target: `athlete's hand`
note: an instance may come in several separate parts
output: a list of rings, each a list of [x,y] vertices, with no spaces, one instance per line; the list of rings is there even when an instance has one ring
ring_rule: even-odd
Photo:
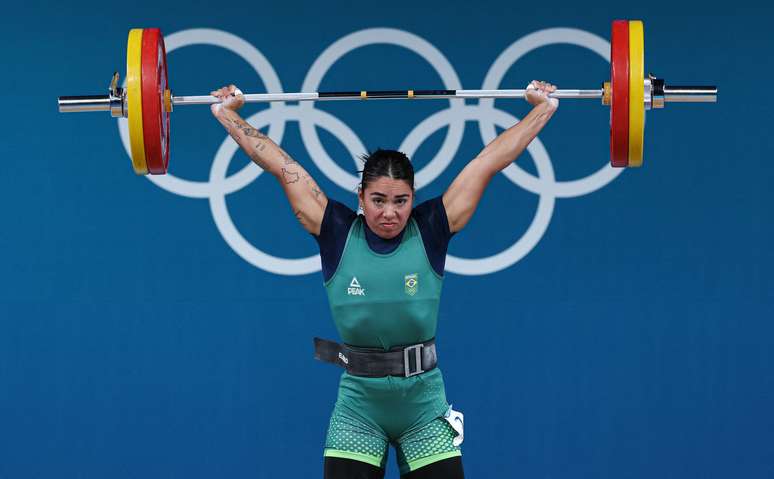
[[[223,107],[224,108],[234,111],[238,111],[245,103],[243,93],[233,84],[211,92],[211,95],[221,100],[220,103],[211,104],[211,112],[217,117]]]
[[[531,105],[536,106],[545,103],[553,110],[557,110],[560,101],[556,98],[550,98],[548,95],[556,90],[556,86],[546,82],[533,80],[526,88],[525,98]]]

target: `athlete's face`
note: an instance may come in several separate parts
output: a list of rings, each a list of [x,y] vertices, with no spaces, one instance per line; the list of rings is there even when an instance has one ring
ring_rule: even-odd
[[[413,192],[406,180],[398,180],[387,177],[380,177],[376,180],[368,183],[366,189],[359,192],[360,205],[363,210],[368,227],[381,238],[388,239],[395,237],[403,230],[410,216],[413,200]]]

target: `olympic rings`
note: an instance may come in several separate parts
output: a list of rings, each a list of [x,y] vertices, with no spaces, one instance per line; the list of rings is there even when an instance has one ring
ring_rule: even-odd
[[[540,196],[536,213],[526,232],[512,245],[499,253],[483,258],[461,258],[447,255],[446,271],[464,275],[484,275],[508,268],[525,256],[537,245],[550,223],[556,199],[582,196],[602,188],[624,171],[612,168],[607,164],[589,177],[568,181],[556,181],[550,156],[537,137],[526,149],[536,164],[537,176],[533,176],[514,164],[503,170],[504,175],[516,185]],[[215,155],[208,182],[184,180],[171,175],[146,177],[156,185],[173,193],[193,198],[208,198],[215,223],[227,244],[247,262],[268,272],[285,275],[299,275],[320,271],[319,255],[293,259],[276,257],[259,250],[242,236],[232,220],[227,207],[226,196],[244,188],[260,176],[263,170],[251,163],[234,174],[227,176],[228,167],[239,146],[227,136]],[[451,162],[461,144],[466,121],[477,121],[484,145],[496,137],[496,126],[507,128],[519,120],[506,112],[495,108],[493,99],[481,99],[477,105],[466,105],[462,99],[450,99],[448,107],[419,122],[398,147],[411,157],[432,134],[445,127],[448,131],[441,147],[432,160],[415,174],[416,190],[422,189],[436,179]],[[332,160],[323,147],[316,130],[319,126],[336,136],[354,159],[367,150],[353,129],[331,114],[316,108],[312,102],[296,105],[275,103],[246,120],[258,128],[269,126],[268,135],[278,144],[282,142],[286,121],[298,121],[303,142],[313,162],[336,185],[353,193],[359,179]],[[450,63],[436,47],[418,36],[399,29],[373,28],[350,33],[330,45],[316,60],[305,77],[301,91],[316,91],[324,75],[335,62],[350,51],[372,44],[385,44],[403,47],[420,55],[437,71],[447,89],[461,89],[460,80]],[[489,69],[481,89],[496,89],[509,68],[523,55],[542,46],[564,43],[590,49],[609,63],[610,44],[603,38],[582,30],[567,28],[551,28],[537,31],[521,38],[506,48]],[[210,29],[188,29],[165,37],[168,55],[178,48],[200,44],[219,46],[236,53],[252,66],[266,85],[267,92],[278,93],[283,91],[278,76],[264,55],[246,41],[228,32]],[[119,132],[127,154],[130,148],[126,119],[119,119]]]

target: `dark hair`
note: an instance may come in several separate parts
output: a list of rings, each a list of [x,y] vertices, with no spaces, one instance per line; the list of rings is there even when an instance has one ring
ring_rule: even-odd
[[[409,159],[404,153],[394,150],[388,150],[379,149],[369,154],[365,154],[360,157],[364,162],[364,166],[362,172],[362,180],[360,184],[361,191],[365,190],[368,184],[382,177],[406,181],[412,190],[414,190],[414,172],[413,167]]]

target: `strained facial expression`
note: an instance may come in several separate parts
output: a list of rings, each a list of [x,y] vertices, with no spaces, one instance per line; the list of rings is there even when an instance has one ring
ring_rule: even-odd
[[[401,232],[409,219],[413,203],[413,190],[406,181],[384,177],[379,178],[368,183],[365,189],[359,192],[360,202],[368,227],[379,236],[385,239],[393,238]]]

